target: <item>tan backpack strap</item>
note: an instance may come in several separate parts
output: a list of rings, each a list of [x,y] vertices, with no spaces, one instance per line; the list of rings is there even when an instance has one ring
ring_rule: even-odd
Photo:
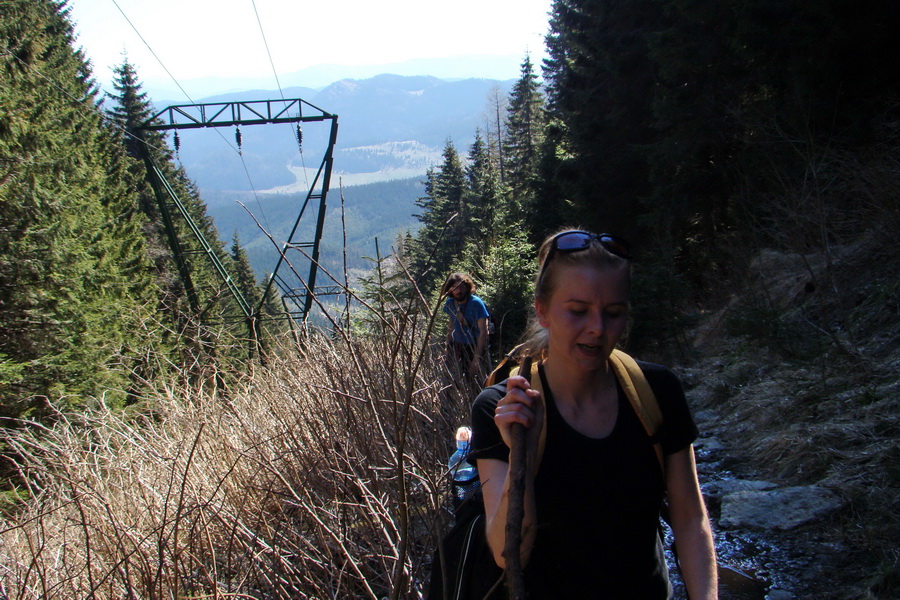
[[[644,428],[653,443],[654,447],[663,475],[665,476],[665,462],[660,441],[656,438],[663,420],[659,405],[653,391],[636,361],[629,355],[615,348],[610,356],[609,362],[612,366],[618,380]]]
[[[489,387],[498,383],[504,380],[518,371],[518,367],[512,367],[511,371],[509,366],[516,363],[519,357],[519,353],[524,344],[519,344],[507,353],[497,366],[488,376],[485,382],[485,387]]]
[[[538,443],[537,463],[535,473],[539,469],[546,443],[547,431],[547,423],[548,419],[547,412],[547,408],[539,370],[540,361],[533,361],[531,369],[531,376],[529,380],[532,388],[541,393],[540,400],[544,408],[544,417]]]
[[[541,394],[541,398],[545,411],[541,432],[539,438],[536,470],[539,469],[546,443],[547,431],[547,423],[546,404],[539,369],[540,360],[529,360],[531,366],[528,378],[532,389],[538,390]],[[520,366],[516,366],[509,373],[510,377],[518,375],[520,370]]]

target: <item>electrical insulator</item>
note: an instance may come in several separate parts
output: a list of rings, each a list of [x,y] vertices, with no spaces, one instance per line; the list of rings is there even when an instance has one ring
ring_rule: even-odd
[[[181,143],[180,140],[177,130],[174,133],[174,144],[176,155],[177,156],[178,156],[180,148]]]
[[[239,127],[236,127],[235,137],[239,152],[241,152],[242,148],[242,135]]]
[[[302,128],[300,123],[298,123],[297,126],[297,136],[298,146],[302,151],[303,133]]]

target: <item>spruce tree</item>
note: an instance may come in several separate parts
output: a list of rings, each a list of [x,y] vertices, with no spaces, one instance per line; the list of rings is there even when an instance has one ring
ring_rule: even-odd
[[[640,243],[637,219],[641,211],[638,200],[648,192],[648,164],[641,147],[653,139],[652,97],[656,80],[655,66],[650,59],[648,44],[665,19],[656,0],[638,0],[623,3],[610,0],[554,0],[549,33],[546,39],[549,57],[543,66],[549,104],[554,118],[560,121],[565,136],[566,163],[559,166],[558,173],[562,180],[561,185],[568,188],[584,225],[593,229],[616,232]]]
[[[567,149],[568,145],[565,127],[558,119],[551,119],[546,123],[542,143],[538,153],[538,162],[535,168],[534,197],[531,209],[523,224],[523,228],[530,232],[529,239],[536,248],[549,234],[565,226],[586,222],[585,218],[577,214],[577,210],[569,200],[575,196],[574,189],[575,179],[571,175],[572,158]]]
[[[125,398],[134,361],[152,350],[146,323],[155,304],[155,288],[150,278],[141,234],[142,217],[128,188],[122,153],[96,105],[97,94],[86,59],[73,48],[73,32],[65,5],[49,0],[6,0],[0,3],[0,37],[8,51],[0,57],[0,87],[3,91],[3,109],[0,113],[0,327],[5,332],[0,342],[0,396],[6,413],[17,415],[38,405],[31,401],[40,396],[75,405],[94,395],[115,403]]]
[[[145,237],[153,257],[157,277],[162,294],[161,305],[173,323],[179,321],[178,312],[184,310],[184,302],[179,300],[183,295],[183,287],[173,261],[171,248],[167,240],[156,197],[147,179],[147,171],[141,157],[140,141],[134,132],[137,128],[148,121],[153,114],[150,100],[144,92],[133,66],[125,59],[122,64],[114,69],[115,78],[112,85],[117,94],[107,96],[112,106],[106,110],[107,117],[118,126],[119,141],[129,158],[128,165],[129,181],[139,199],[140,205],[147,218]],[[166,164],[171,157],[163,136],[156,132],[144,133],[146,144],[158,164]]]
[[[372,263],[370,274],[359,279],[359,296],[368,306],[356,315],[351,315],[351,325],[355,330],[379,343],[388,344],[391,337],[388,332],[407,326],[406,320],[413,314],[411,310],[420,305],[418,292],[414,288],[408,274],[409,250],[416,243],[408,231],[405,236],[398,236],[390,253],[383,250],[376,237],[375,242],[375,256],[369,259]],[[386,346],[383,350],[389,353],[394,351]]]
[[[533,281],[535,259],[534,252],[534,245],[528,241],[527,232],[519,223],[511,222],[503,226],[503,234],[498,236],[482,260],[479,294],[486,302],[496,325],[496,329],[491,341],[491,350],[496,357],[511,350],[524,333],[526,329],[534,292]]]
[[[494,87],[489,94],[487,112],[485,119],[485,140],[489,156],[497,171],[499,179],[502,184],[506,184],[506,162],[503,144],[505,136],[506,108],[507,102],[504,98],[499,88]]]
[[[219,272],[232,264],[196,185],[182,168],[174,163],[174,155],[163,134],[143,128],[151,122],[154,112],[135,70],[126,59],[115,71],[113,103],[107,114],[125,133],[120,140],[131,158],[130,166],[131,180],[141,199],[141,205],[149,220],[148,241],[153,247],[158,280],[163,294],[160,304],[178,336],[175,341],[188,352],[187,363],[218,372],[246,356],[244,340],[253,336],[245,319],[235,317],[243,312],[226,284],[227,273]],[[148,175],[146,156],[174,193],[174,198],[164,193],[161,201],[155,194]],[[198,231],[208,246],[208,252],[197,236]],[[163,213],[160,202],[167,204],[167,215]],[[181,208],[173,206],[176,199]]]
[[[261,298],[261,291],[252,268],[246,251],[241,245],[237,232],[234,232],[232,240],[232,244],[230,248],[230,258],[236,284],[249,305],[255,308],[258,305]]]
[[[674,261],[680,253],[680,270],[693,274],[694,285],[702,287],[708,281],[721,280],[715,262],[724,257],[723,246],[731,243],[727,236],[733,229],[731,178],[729,174],[740,151],[741,124],[733,116],[743,111],[740,105],[755,94],[745,87],[750,73],[734,53],[735,22],[732,2],[710,3],[676,0],[663,4],[670,20],[650,42],[650,55],[657,67],[658,77],[653,99],[655,139],[645,146],[652,188],[645,198],[642,222],[654,241],[660,273],[676,273]],[[684,290],[683,281],[666,287]],[[671,300],[674,296],[668,292],[665,297]]]
[[[501,182],[490,156],[488,147],[480,133],[476,131],[476,137],[470,149],[465,169],[466,183],[463,202],[466,208],[464,225],[467,240],[474,244],[479,255],[485,255],[494,239],[497,220],[510,212],[505,205],[506,199]]]
[[[828,180],[824,167],[845,144],[869,146],[868,127],[873,108],[897,92],[898,80],[890,57],[900,60],[900,46],[896,32],[900,10],[886,2],[866,2],[849,11],[841,0],[814,2],[731,1],[712,3],[693,0],[667,0],[659,4],[667,19],[648,45],[658,75],[653,94],[655,139],[646,146],[652,188],[645,202],[645,220],[660,246],[665,246],[697,289],[722,280],[736,234],[750,222],[762,222],[768,238],[778,226],[771,215],[783,214],[784,207],[759,201],[760,197],[779,198],[786,193],[819,195],[816,179]],[[788,235],[794,239],[819,238],[819,224]],[[785,190],[788,181],[808,180],[797,192]],[[784,221],[815,222],[821,219],[792,216]]]
[[[249,307],[251,313],[250,322],[236,303],[232,303],[227,313],[228,320],[235,325],[244,322],[247,326],[249,356],[254,356],[258,353],[264,357],[275,347],[276,339],[286,333],[289,325],[286,320],[284,310],[275,286],[270,287],[263,302],[263,290],[252,268],[245,248],[241,245],[237,231],[233,235],[229,254],[230,270],[233,275],[236,286]]]
[[[440,285],[461,253],[465,242],[465,224],[468,219],[467,210],[464,203],[465,175],[461,159],[452,142],[448,139],[443,152],[443,163],[436,169],[432,168],[426,173],[425,196],[415,202],[423,211],[415,216],[424,224],[416,236],[416,243],[413,252],[413,266],[418,284],[427,289]]]
[[[144,92],[136,70],[126,57],[121,65],[116,66],[113,70],[114,75],[113,86],[115,93],[108,96],[115,103],[107,112],[110,119],[118,125],[122,131],[131,134],[141,126],[148,122],[153,114],[152,105],[148,95]],[[163,135],[158,132],[148,131],[143,134],[146,139],[146,143],[157,153],[162,153],[157,158],[161,163],[171,159]],[[133,135],[127,135],[123,141],[128,155],[136,159],[142,158],[139,138]]]
[[[514,201],[523,215],[532,212],[534,203],[535,181],[546,121],[544,111],[544,98],[530,59],[527,54],[521,66],[521,75],[510,93],[503,148],[506,161],[507,179]]]

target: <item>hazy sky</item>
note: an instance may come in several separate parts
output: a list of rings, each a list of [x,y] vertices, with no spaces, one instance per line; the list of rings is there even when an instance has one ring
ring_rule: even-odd
[[[180,83],[199,78],[271,78],[274,88],[274,76],[266,44],[279,77],[316,65],[375,65],[398,63],[414,59],[480,55],[515,56],[520,59],[529,51],[536,66],[544,55],[543,37],[547,30],[551,0],[320,0],[316,2],[305,0],[69,0],[78,42],[94,65],[94,76],[103,83],[109,79],[112,66],[121,63],[124,50],[144,83],[173,85],[165,69]],[[517,71],[480,76],[510,79],[519,75]]]

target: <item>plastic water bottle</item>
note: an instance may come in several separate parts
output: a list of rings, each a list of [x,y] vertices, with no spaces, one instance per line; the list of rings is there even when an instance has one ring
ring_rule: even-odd
[[[470,497],[479,486],[478,474],[475,466],[466,460],[471,440],[471,429],[467,427],[460,427],[456,433],[456,449],[449,461],[449,466],[454,496],[454,504],[458,506],[463,501]]]

